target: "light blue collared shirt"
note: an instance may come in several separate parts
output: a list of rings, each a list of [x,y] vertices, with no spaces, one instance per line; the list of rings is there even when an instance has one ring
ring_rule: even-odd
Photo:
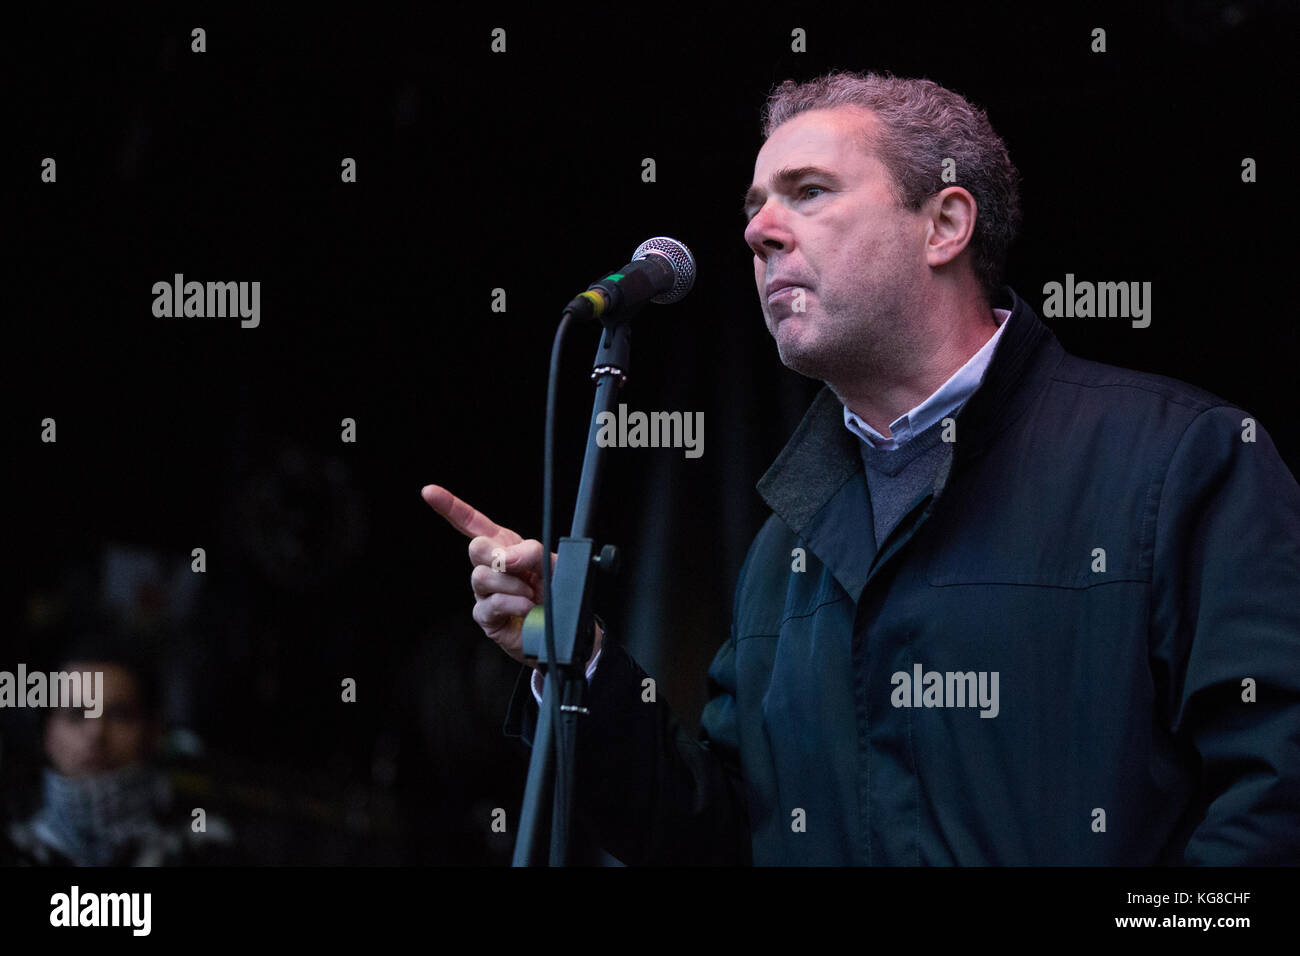
[[[947,416],[964,403],[979,387],[1010,314],[1010,310],[994,309],[993,314],[998,327],[987,343],[983,346],[937,390],[920,404],[897,418],[889,427],[891,437],[885,437],[844,406],[844,420],[847,428],[870,446],[884,450],[895,450],[913,437]]]

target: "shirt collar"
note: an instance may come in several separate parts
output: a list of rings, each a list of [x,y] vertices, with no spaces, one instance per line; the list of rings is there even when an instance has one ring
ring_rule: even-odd
[[[845,406],[843,410],[845,428],[872,447],[884,450],[896,449],[961,406],[978,388],[1006,325],[1006,320],[1011,314],[1008,309],[993,309],[994,319],[998,327],[992,336],[976,353],[927,399],[892,422],[889,427],[892,436],[886,438]]]

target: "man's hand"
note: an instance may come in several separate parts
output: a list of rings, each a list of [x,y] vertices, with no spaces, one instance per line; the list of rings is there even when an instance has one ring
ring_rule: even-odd
[[[541,573],[542,545],[538,539],[524,539],[514,531],[500,526],[441,486],[429,485],[422,489],[422,498],[458,531],[471,538],[468,551],[473,568],[470,581],[476,600],[472,615],[487,636],[515,660],[526,663],[522,648],[522,626],[525,617],[534,606],[543,602]],[[600,648],[602,631],[596,624],[593,658]],[[552,552],[551,558],[553,570],[557,556]]]

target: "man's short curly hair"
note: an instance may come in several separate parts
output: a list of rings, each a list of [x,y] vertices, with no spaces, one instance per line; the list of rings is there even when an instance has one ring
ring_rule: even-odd
[[[850,105],[868,109],[880,120],[876,131],[864,145],[891,173],[896,200],[905,208],[917,211],[927,199],[949,185],[960,185],[972,194],[978,206],[971,246],[973,270],[990,301],[1000,287],[1009,249],[1017,234],[1021,219],[1018,173],[1004,143],[991,126],[986,114],[963,97],[927,79],[909,79],[883,74],[836,71],[806,82],[787,80],[772,90],[762,112],[762,133],[766,139],[783,123],[804,111]],[[944,159],[955,162],[955,182],[943,182]]]

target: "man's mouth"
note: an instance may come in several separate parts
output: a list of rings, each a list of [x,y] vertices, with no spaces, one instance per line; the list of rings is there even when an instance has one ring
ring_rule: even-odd
[[[784,276],[768,279],[763,288],[769,302],[782,293],[797,288],[806,288],[803,283],[789,276]]]
[[[771,303],[783,296],[792,297],[796,289],[804,288],[803,286],[795,285],[786,285],[772,292],[768,296],[768,302]]]

